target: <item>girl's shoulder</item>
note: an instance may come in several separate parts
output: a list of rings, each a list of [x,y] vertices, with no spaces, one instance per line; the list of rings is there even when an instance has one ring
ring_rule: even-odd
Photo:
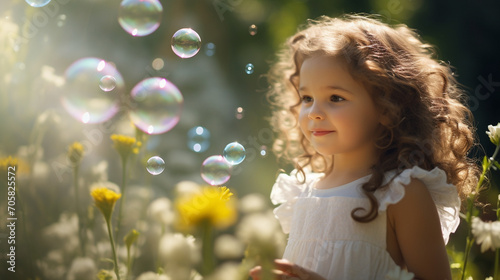
[[[426,170],[414,165],[413,168],[404,170],[399,174],[395,171],[386,173],[385,180],[386,186],[374,192],[379,204],[379,211],[386,211],[388,206],[397,203],[402,200],[407,192],[406,188],[411,186],[412,180],[416,179],[423,183],[430,195],[435,205],[439,215],[443,237],[446,243],[450,233],[455,231],[460,221],[459,214],[461,202],[456,187],[448,183],[446,173],[441,169],[437,167],[431,170]]]
[[[324,173],[313,173],[306,170],[305,177],[295,169],[289,175],[284,173],[279,174],[272,188],[270,197],[273,204],[280,204],[285,202],[297,196],[305,190],[311,187],[312,184],[324,176]]]

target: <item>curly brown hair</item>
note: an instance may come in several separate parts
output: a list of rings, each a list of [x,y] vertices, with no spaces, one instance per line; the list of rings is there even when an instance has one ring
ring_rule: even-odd
[[[271,125],[278,134],[272,149],[279,158],[293,163],[305,179],[305,167],[310,168],[314,172],[330,172],[333,158],[324,156],[315,151],[301,132],[297,122],[301,102],[296,86],[302,63],[309,57],[323,55],[339,58],[346,62],[350,74],[366,87],[381,114],[385,116],[382,131],[375,141],[380,156],[372,169],[372,177],[361,187],[370,201],[370,207],[365,215],[358,215],[359,208],[352,211],[352,218],[360,222],[369,222],[378,216],[378,202],[374,195],[375,190],[383,187],[384,173],[396,169],[398,175],[405,169],[417,166],[427,170],[437,167],[445,171],[449,182],[455,185],[462,199],[471,192],[477,181],[479,168],[467,155],[470,149],[476,144],[472,112],[464,105],[466,96],[454,77],[450,66],[433,58],[435,54],[433,47],[423,42],[415,31],[402,24],[390,26],[374,18],[364,15],[346,15],[337,19],[323,16],[316,20],[311,20],[294,35],[289,38],[277,56],[277,60],[272,66],[268,75],[270,86],[268,98],[274,110],[271,119]]]

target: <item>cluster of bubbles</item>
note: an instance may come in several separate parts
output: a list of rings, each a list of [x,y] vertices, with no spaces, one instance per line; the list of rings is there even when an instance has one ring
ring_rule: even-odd
[[[41,7],[45,6],[50,3],[51,0],[25,0],[27,4],[28,4],[33,7]]]
[[[146,165],[146,168],[149,173],[153,175],[157,175],[161,174],[164,171],[165,167],[165,163],[163,159],[161,157],[157,156],[152,156],[154,157],[149,158]]]
[[[118,96],[124,89],[124,80],[113,64],[98,58],[89,57],[78,60],[68,67],[65,73],[64,93],[61,102],[70,115],[84,123],[96,123],[107,121],[117,113],[119,108]],[[153,77],[142,80],[134,87],[130,94],[132,104],[129,113],[130,120],[139,129],[149,134],[160,134],[169,131],[178,123],[183,103],[183,96],[177,87],[165,78]],[[159,28],[162,16],[163,8],[159,0],[124,0],[120,3],[118,22],[125,31],[133,36],[146,36],[151,34]],[[204,180],[211,185],[221,185],[228,181],[231,175],[232,167],[241,163],[246,157],[245,148],[237,142],[233,142],[226,145],[221,155],[211,156],[204,160],[201,169],[201,175]],[[191,58],[199,52],[201,47],[201,39],[197,32],[190,28],[183,28],[175,32],[171,40],[171,48],[176,55],[181,58]],[[195,126],[188,133],[188,148],[198,153],[206,151],[210,145],[210,132],[202,126]],[[160,175],[165,169],[165,161],[160,156],[154,156],[148,159],[146,166],[147,171],[153,175]],[[34,7],[42,7],[48,4],[51,0],[25,0],[28,4]],[[212,42],[205,45],[205,54],[212,57],[215,53],[215,46]],[[159,70],[164,67],[164,61],[156,58],[152,65],[154,69]],[[254,71],[254,64],[248,63],[245,67],[245,72],[251,75]],[[236,118],[241,119],[243,115],[243,108],[239,106],[236,110]],[[249,28],[250,35],[254,36],[257,32],[257,26],[253,24]],[[268,148],[263,147],[260,153],[265,156]],[[60,18],[60,26],[64,25],[65,17]],[[118,94],[104,94],[112,92]]]
[[[227,144],[223,151],[223,155],[214,155],[206,158],[202,164],[201,169],[201,176],[205,182],[211,185],[220,185],[226,183],[230,178],[231,174],[232,166],[239,164],[244,160],[246,156],[246,152],[244,147],[236,141],[231,143]]]
[[[157,30],[160,25],[162,16],[163,8],[159,0],[123,0],[120,5],[119,12],[118,22],[125,31],[133,36],[147,36]],[[192,57],[198,53],[201,47],[201,39],[197,32],[190,28],[183,28],[175,32],[171,40],[171,46],[174,53],[181,58],[188,58]],[[213,55],[213,50],[210,54]]]
[[[183,100],[183,96],[176,86],[165,78],[154,77],[147,78],[140,82],[132,89],[131,94],[132,107],[129,111],[129,116],[133,124],[142,131],[151,134],[159,134],[164,133],[172,129],[178,122],[180,117]]]
[[[61,100],[63,106],[70,115],[79,121],[86,123],[100,123],[108,120],[118,112],[119,108],[117,95],[103,94],[103,91],[109,92],[113,90],[117,93],[124,91],[124,82],[121,75],[113,64],[99,58],[89,57],[78,60],[69,66],[65,72],[65,83]]]

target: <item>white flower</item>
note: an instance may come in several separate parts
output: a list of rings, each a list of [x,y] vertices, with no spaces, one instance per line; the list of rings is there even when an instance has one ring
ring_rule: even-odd
[[[484,279],[486,280],[493,280],[493,277],[488,277],[486,278]]]
[[[162,197],[155,200],[150,204],[147,211],[149,216],[162,224],[167,225],[171,225],[174,220],[175,216],[174,211],[173,213],[172,205],[171,201],[167,198],[166,197]]]
[[[258,194],[254,193],[253,194],[249,194],[245,196],[241,199],[239,204],[240,210],[244,213],[248,213],[261,212],[266,210],[269,208],[267,203],[268,199],[269,198],[265,198],[262,194]]]
[[[165,234],[161,239],[159,243],[159,256],[162,261],[173,269],[179,266],[184,267],[189,267],[189,268],[200,260],[200,253],[199,248],[195,242],[195,238],[192,236],[185,236],[179,233],[175,233],[171,234]]]
[[[409,272],[405,270],[398,266],[395,266],[390,272],[386,274],[385,279],[390,280],[412,280],[414,277],[414,273]]]
[[[217,257],[223,259],[227,259],[238,258],[242,256],[244,251],[244,247],[242,243],[235,237],[229,234],[225,234],[220,236],[215,240],[214,245],[214,252]]]
[[[486,250],[490,249],[494,250],[500,248],[500,221],[490,222],[483,222],[479,217],[473,217],[472,222],[472,232],[476,239],[476,243],[481,245],[481,252],[485,252]]]
[[[91,258],[78,258],[74,259],[68,272],[67,280],[80,280],[93,279],[97,273],[97,268],[94,262]]]
[[[242,279],[246,279],[246,277],[242,277],[241,272],[240,264],[239,263],[231,262],[227,262],[217,267],[217,268],[214,272],[214,273],[209,276],[208,280],[227,280]],[[249,273],[248,272],[247,273],[245,269],[245,274]]]
[[[171,278],[164,274],[160,275],[156,273],[149,271],[150,272],[145,272],[139,275],[136,279],[137,280],[171,280]]]
[[[500,141],[500,124],[499,122],[496,126],[490,125],[488,127],[489,132],[488,130],[486,133],[489,137],[492,143],[496,145],[499,145]]]
[[[246,243],[254,243],[252,242],[266,243],[275,238],[276,232],[281,232],[279,224],[272,214],[254,213],[256,214],[251,214],[244,217],[238,226],[236,233],[238,237],[241,240]]]

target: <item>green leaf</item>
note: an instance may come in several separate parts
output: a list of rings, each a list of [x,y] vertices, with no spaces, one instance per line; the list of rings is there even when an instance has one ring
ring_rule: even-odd
[[[494,163],[493,164],[499,169],[500,169],[500,162],[499,164],[496,160],[492,162]]]

